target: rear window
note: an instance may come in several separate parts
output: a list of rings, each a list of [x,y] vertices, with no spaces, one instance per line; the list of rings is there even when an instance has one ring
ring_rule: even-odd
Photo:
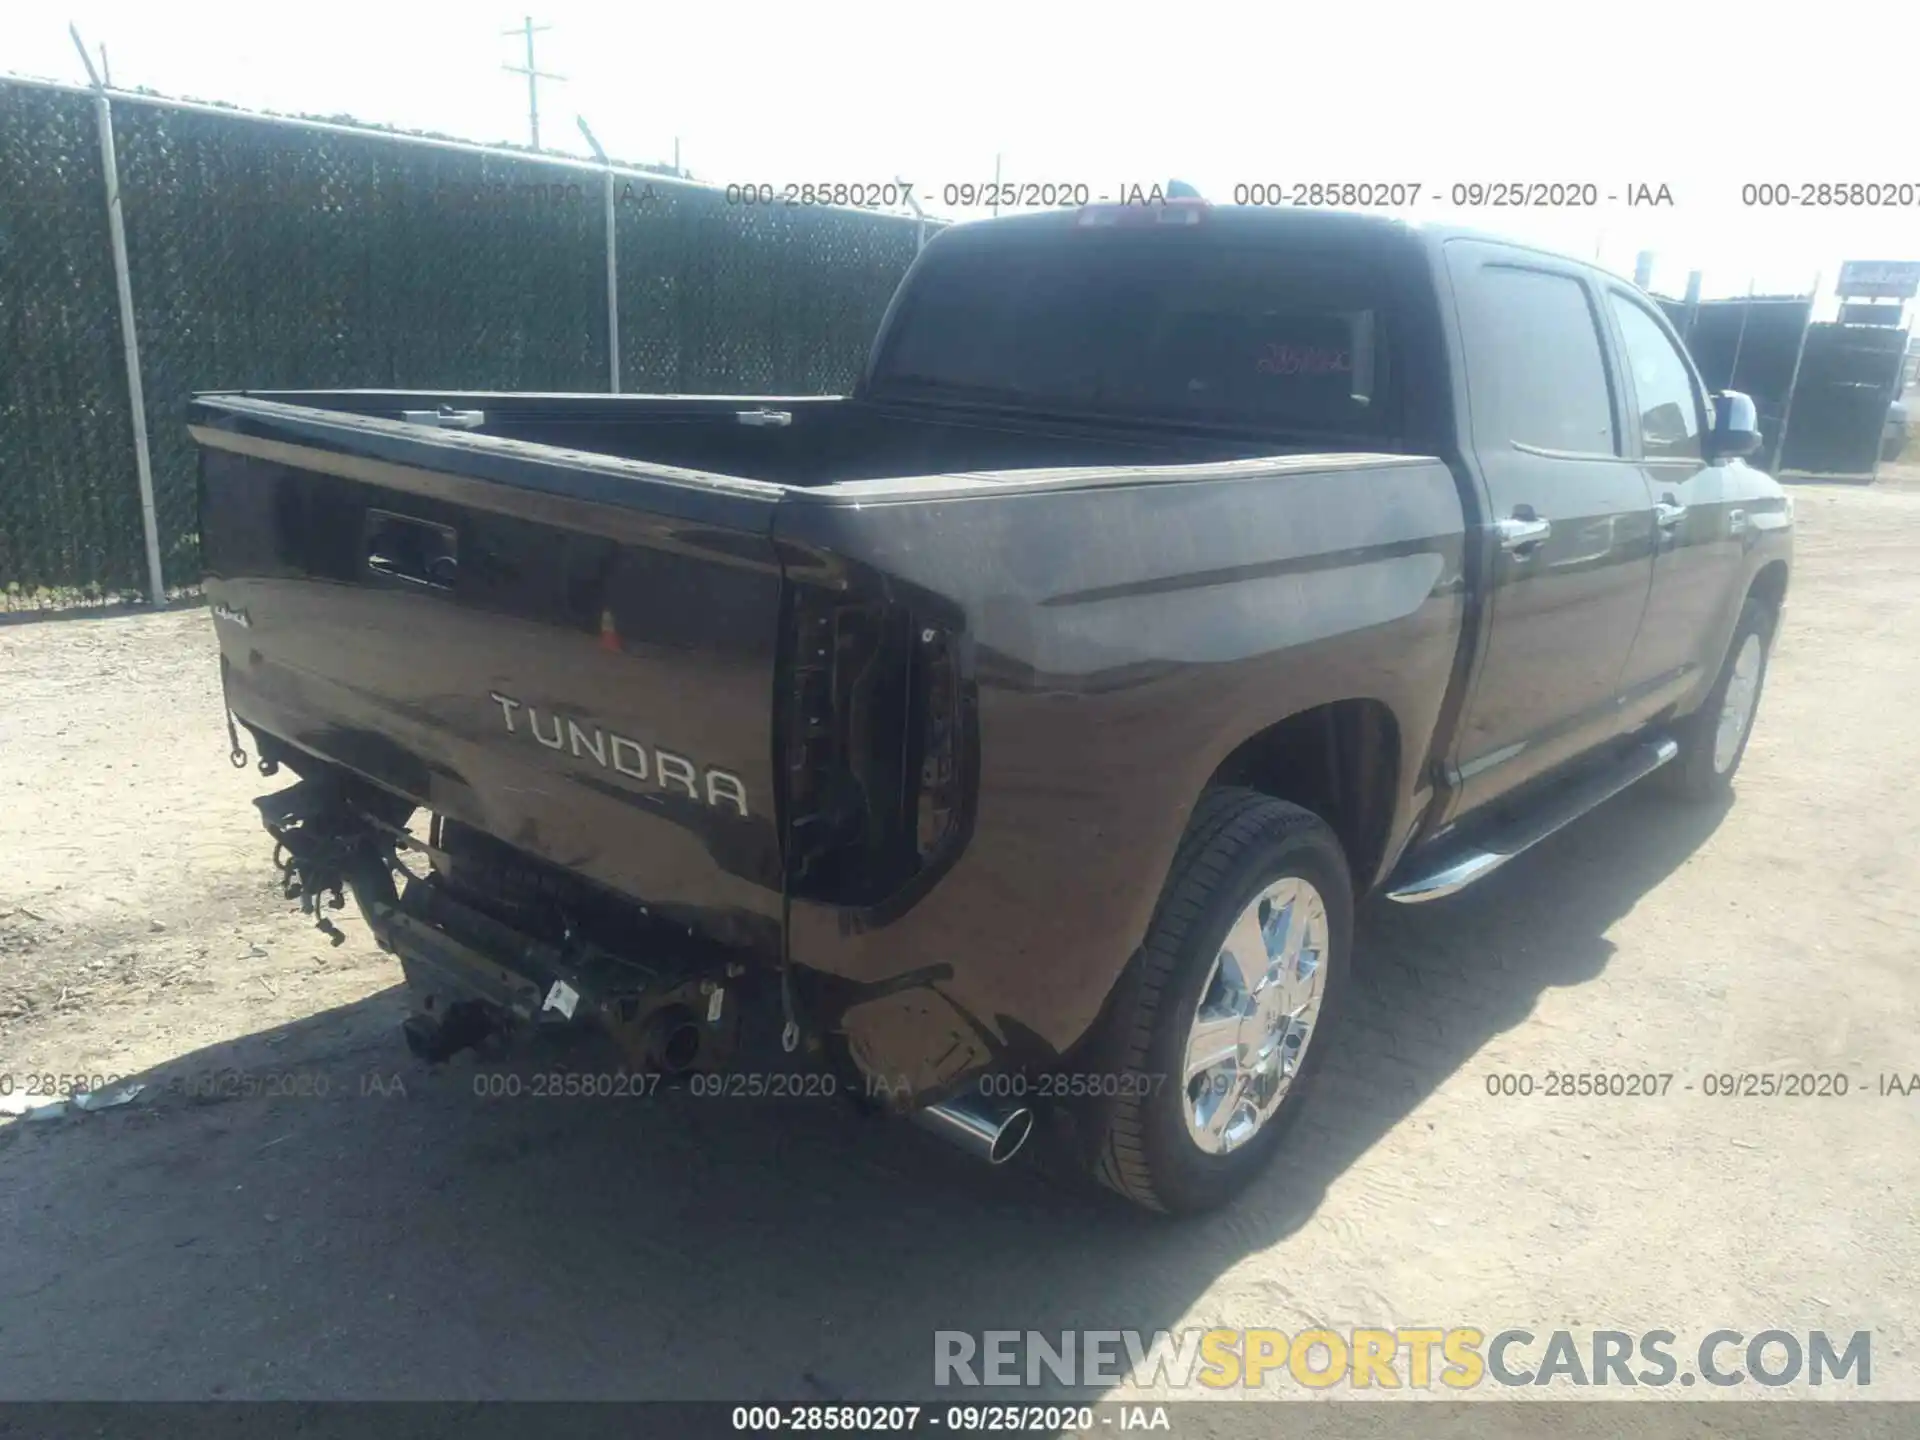
[[[1058,410],[1257,425],[1307,433],[1378,436],[1386,432],[1392,401],[1386,266],[1351,249],[1312,248],[1242,235],[1066,230],[977,240],[958,231],[927,254],[904,297],[875,370],[872,393],[1027,405]]]

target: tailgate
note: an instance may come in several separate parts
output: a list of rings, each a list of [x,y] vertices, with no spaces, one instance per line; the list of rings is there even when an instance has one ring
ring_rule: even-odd
[[[661,900],[719,939],[764,935],[780,914],[781,864],[775,819],[773,693],[782,582],[769,532],[781,488],[483,436],[240,397],[201,397],[192,408],[192,432],[201,447],[201,541],[231,710],[243,721],[304,751],[350,768],[415,801],[642,901]]]

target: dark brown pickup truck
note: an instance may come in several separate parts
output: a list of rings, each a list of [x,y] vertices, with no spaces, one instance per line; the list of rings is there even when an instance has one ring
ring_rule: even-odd
[[[1357,895],[1425,902],[1463,887],[1647,773],[1696,798],[1726,790],[1743,753],[1787,587],[1792,506],[1744,457],[1759,443],[1746,397],[1708,394],[1659,310],[1629,284],[1579,262],[1485,238],[1351,215],[1225,209],[1175,200],[959,225],[931,240],[900,288],[853,394],[818,398],[344,392],[203,394],[192,412],[202,456],[202,537],[229,705],[261,759],[302,779],[259,803],[290,880],[323,919],[344,886],[414,985],[408,1040],[430,1062],[524,1026],[604,1025],[653,1071],[737,1074],[757,1047],[835,1088],[919,1119],[998,1161],[1038,1120],[1110,1186],[1148,1207],[1181,1212],[1224,1200],[1270,1157],[1337,1029]]]

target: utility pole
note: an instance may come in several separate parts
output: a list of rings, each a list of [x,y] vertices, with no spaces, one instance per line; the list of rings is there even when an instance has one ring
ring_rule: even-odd
[[[69,30],[93,89],[102,162],[109,233],[118,304],[149,585],[149,599],[156,610],[166,607],[167,599],[160,550],[141,365],[110,101],[103,46],[100,66],[97,70],[76,26],[70,23]]]
[[[925,246],[926,234],[926,217],[922,206],[913,194],[910,186],[896,175],[896,182],[901,184],[906,196],[906,202],[911,209],[917,221],[916,236],[916,253]]]
[[[617,212],[615,190],[616,182],[611,160],[593,132],[584,116],[576,116],[577,124],[592,151],[604,168],[603,177],[606,277],[606,306],[608,341],[609,391],[618,394],[621,388],[618,301]]]
[[[525,62],[523,66],[503,65],[503,70],[527,76],[531,146],[537,152],[540,148],[539,118],[537,84],[539,78],[563,80],[564,76],[539,70],[536,65],[534,35],[552,29],[546,25],[536,26],[529,15],[521,26],[501,32],[504,36],[523,36],[525,46]]]
[[[1755,287],[1755,281],[1750,278],[1745,301],[1741,314],[1740,324],[1737,332],[1726,388],[1735,388],[1737,384],[1737,369],[1744,343],[1744,339],[1751,314]]]
[[[1778,434],[1772,456],[1772,470],[1777,474],[1785,468],[1786,441],[1794,400],[1798,385],[1805,348],[1825,271],[1816,271],[1807,301],[1807,309],[1799,339],[1790,376]]]

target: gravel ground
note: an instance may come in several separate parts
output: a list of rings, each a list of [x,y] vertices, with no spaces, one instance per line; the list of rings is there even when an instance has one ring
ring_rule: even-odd
[[[351,917],[335,949],[280,897],[249,800],[268,786],[226,764],[211,627],[204,611],[0,625],[0,1073],[11,1076],[138,1075],[150,1089],[121,1110],[0,1129],[0,1397],[587,1397],[789,1399],[926,1395],[934,1330],[1465,1325],[1495,1329],[1872,1330],[1872,1398],[1920,1398],[1920,1098],[1877,1094],[1882,1075],[1920,1072],[1920,623],[1920,471],[1889,471],[1878,487],[1799,486],[1799,565],[1757,730],[1730,810],[1694,813],[1632,791],[1458,899],[1413,911],[1375,904],[1363,914],[1353,1022],[1282,1163],[1231,1211],[1191,1224],[1152,1223],[814,1102],[485,1100],[462,1066],[430,1074],[404,1054],[396,969]],[[1489,1076],[1568,1070],[1671,1071],[1671,1091],[1656,1099],[1491,1097]],[[1708,1098],[1704,1075],[1745,1071],[1844,1072],[1846,1098]],[[229,1068],[294,1093],[193,1096],[194,1080]]]

